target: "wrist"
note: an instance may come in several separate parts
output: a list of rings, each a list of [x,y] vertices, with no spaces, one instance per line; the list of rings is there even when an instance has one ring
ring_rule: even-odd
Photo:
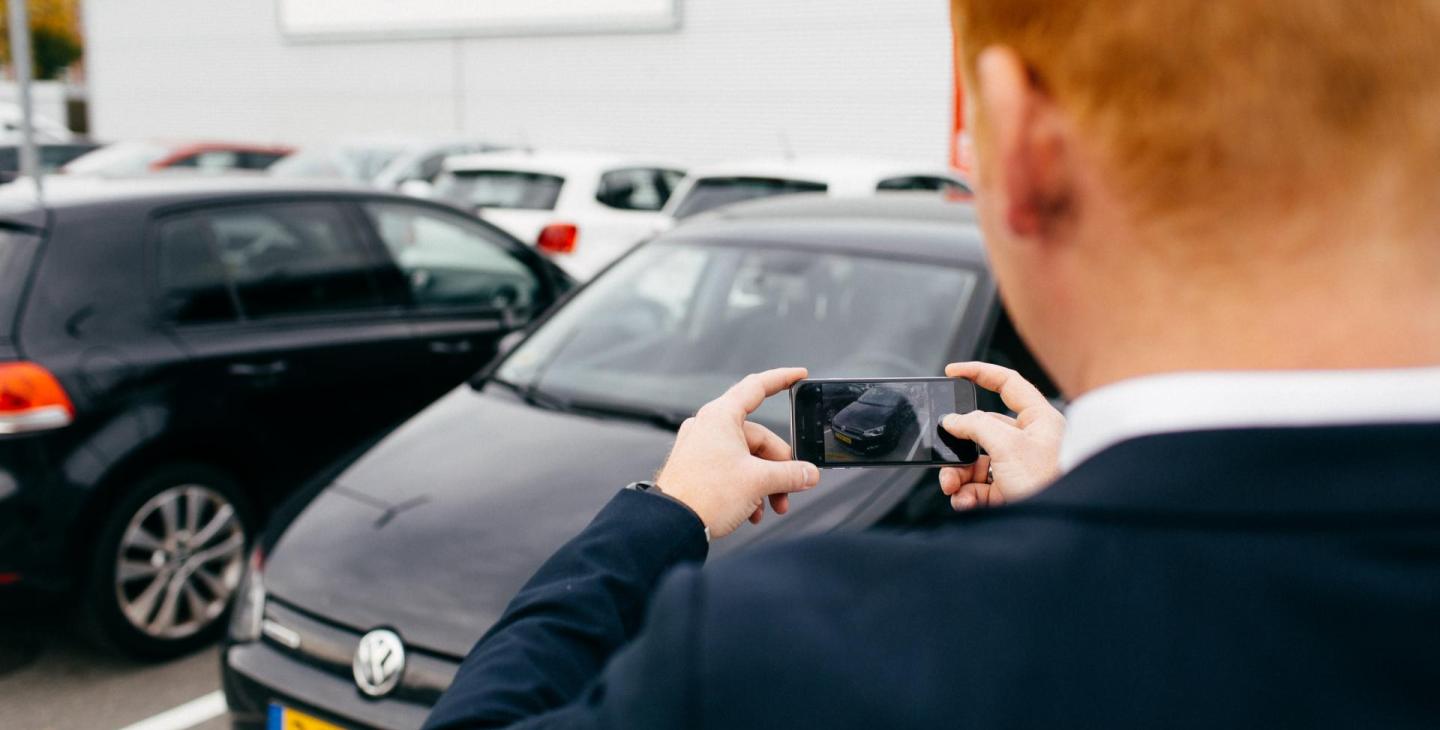
[[[668,500],[682,507],[691,514],[700,525],[707,543],[711,541],[710,529],[697,510],[684,500],[675,495],[665,492],[656,481],[638,481],[630,484],[624,488],[651,495]]]

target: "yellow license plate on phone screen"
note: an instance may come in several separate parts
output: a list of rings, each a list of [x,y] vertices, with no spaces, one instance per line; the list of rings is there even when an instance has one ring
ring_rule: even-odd
[[[852,438],[840,432],[836,431],[834,434],[836,439],[843,443],[848,444],[852,444],[853,442]]]
[[[267,722],[267,730],[344,730],[344,728],[287,707],[272,703],[269,707]]]

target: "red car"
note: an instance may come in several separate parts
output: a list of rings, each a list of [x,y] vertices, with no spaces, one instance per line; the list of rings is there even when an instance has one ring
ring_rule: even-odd
[[[63,174],[105,177],[129,177],[167,171],[187,171],[201,173],[225,173],[237,171],[261,171],[293,152],[293,148],[285,146],[247,143],[137,140],[110,144],[73,160],[60,169]]]

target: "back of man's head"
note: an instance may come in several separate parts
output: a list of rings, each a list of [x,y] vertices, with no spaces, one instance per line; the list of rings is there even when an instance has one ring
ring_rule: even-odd
[[[1141,342],[1166,330],[1155,298],[1168,299],[1175,315],[1193,317],[1195,329],[1234,319],[1242,305],[1255,326],[1242,337],[1252,345],[1279,327],[1294,327],[1297,314],[1263,297],[1264,287],[1285,288],[1290,306],[1329,287],[1330,304],[1361,318],[1347,297],[1386,299],[1378,281],[1389,271],[1392,302],[1392,314],[1425,284],[1440,293],[1440,246],[1431,244],[1440,222],[1440,1],[1417,0],[953,0],[956,27],[980,157],[977,173],[997,274],[1021,326],[1068,391],[1075,393],[1129,375],[1194,367],[1345,367],[1372,361],[1338,356],[1324,335],[1310,347],[1258,354],[1253,362],[1225,360],[1241,349],[1220,342],[1216,358],[1186,347],[1171,347],[1169,357],[1142,353]],[[1061,330],[1075,327],[1130,354],[1131,366],[1092,362],[1085,345]],[[1396,347],[1373,364],[1436,362],[1440,352]],[[1103,308],[1122,321],[1113,332],[1098,321]],[[1109,291],[1096,289],[1099,276],[1108,277]],[[1120,305],[1134,302],[1134,322]],[[1164,341],[1149,340],[1149,349],[1168,347]],[[1423,333],[1440,335],[1439,320]],[[1325,330],[1322,312],[1310,312]]]

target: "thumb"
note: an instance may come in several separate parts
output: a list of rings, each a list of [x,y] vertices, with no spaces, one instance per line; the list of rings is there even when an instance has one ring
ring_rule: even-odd
[[[758,496],[764,496],[802,491],[819,484],[819,469],[812,463],[801,461],[757,461],[756,465],[759,476],[758,481],[761,487]]]
[[[1017,428],[990,416],[987,412],[977,410],[964,414],[950,414],[943,419],[942,426],[953,436],[974,441],[990,455],[1003,457],[1012,439],[1018,432]]]

